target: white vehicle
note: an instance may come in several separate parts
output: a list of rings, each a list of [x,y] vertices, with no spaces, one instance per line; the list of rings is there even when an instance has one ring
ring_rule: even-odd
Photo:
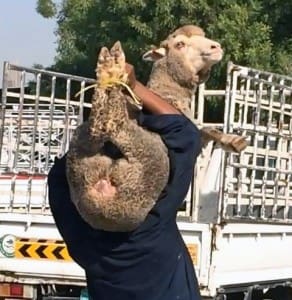
[[[190,251],[199,281],[201,293],[205,299],[228,300],[292,300],[292,294],[292,78],[230,64],[228,68],[226,91],[205,90],[201,85],[193,103],[194,115],[199,124],[208,125],[204,121],[204,107],[207,101],[225,101],[225,112],[221,123],[209,125],[220,127],[227,133],[246,135],[249,146],[240,154],[226,153],[211,143],[203,151],[197,163],[193,182],[184,205],[177,218],[178,225]],[[83,120],[84,111],[91,106],[86,102],[83,90],[76,99],[73,95],[95,80],[75,76],[22,67],[5,63],[0,114],[0,299],[84,299],[85,278],[83,270],[71,259],[51,216],[47,196],[47,176],[55,156],[62,156],[66,151],[73,131]],[[21,72],[21,85],[19,89],[7,89],[7,79],[10,71]],[[35,77],[35,84],[29,91],[26,87],[28,79]]]

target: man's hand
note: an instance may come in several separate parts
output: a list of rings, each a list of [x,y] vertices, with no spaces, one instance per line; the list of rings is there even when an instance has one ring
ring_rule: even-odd
[[[159,95],[155,94],[146,87],[143,84],[136,80],[135,72],[134,67],[130,64],[126,63],[126,71],[128,75],[128,84],[134,92],[139,98],[142,102],[143,107],[144,107],[150,112],[153,114],[179,114],[181,113],[170,104],[161,98]]]
[[[126,63],[126,71],[128,75],[128,84],[132,90],[135,88],[136,84],[136,79],[134,66],[130,64]]]

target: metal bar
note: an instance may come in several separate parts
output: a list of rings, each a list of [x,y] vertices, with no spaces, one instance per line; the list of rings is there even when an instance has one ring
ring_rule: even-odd
[[[237,188],[238,194],[237,192],[236,203],[236,214],[237,216],[240,215],[241,209],[241,203],[242,187],[242,183],[243,173],[245,169],[243,167],[242,169],[236,170],[234,171],[238,172],[238,177]],[[245,115],[245,111],[243,112],[241,111],[245,109],[246,107],[241,103],[239,103],[238,108],[238,119],[239,123],[242,123],[244,121]],[[245,82],[241,80],[240,83],[239,93],[242,94],[245,89]],[[232,158],[233,162],[235,159],[234,155],[231,156],[233,156]]]
[[[262,71],[260,71],[262,75],[269,77],[271,74],[274,77],[279,77],[279,76],[283,79],[291,82],[289,83],[292,83],[292,78],[288,76],[284,75],[280,75],[272,72],[269,72],[261,70]],[[249,68],[240,66],[236,66],[238,69],[243,70],[247,70],[245,69],[249,70],[250,73],[255,73],[259,72],[259,70],[254,68],[250,68],[249,66]],[[244,74],[245,74],[245,72],[241,72]]]
[[[204,101],[205,103],[204,93],[205,85],[199,85],[198,101],[196,102],[198,103],[197,108],[197,115],[196,117],[198,124],[203,124],[204,120],[203,121],[204,113]]]
[[[39,108],[40,102],[39,97],[40,99],[41,79],[41,74],[37,74],[36,79],[36,90],[34,106],[33,126],[32,129],[32,137],[31,154],[30,152],[31,157],[31,161],[30,168],[29,170],[30,174],[34,174],[35,170],[35,162],[33,158],[35,154],[36,148],[36,143],[40,143],[40,135],[37,136],[38,130],[39,116]],[[38,141],[36,140],[38,137]]]
[[[32,141],[30,155],[30,160],[29,175],[27,189],[27,211],[30,212],[31,208],[32,186],[33,180],[33,176],[31,176],[35,173],[36,145],[41,143],[41,135],[39,131],[38,133],[38,125],[39,105],[39,101],[41,85],[41,75],[39,72],[36,76],[36,90],[34,108],[34,115],[32,131]]]
[[[92,83],[90,84],[96,83],[96,80],[80,76],[73,75],[69,74],[56,72],[43,69],[37,69],[28,67],[18,66],[13,64],[9,64],[9,66],[10,70],[23,71],[36,74],[45,74],[49,76],[55,76],[59,78],[68,79],[76,81],[86,81],[86,83]]]
[[[23,111],[24,95],[25,83],[26,73],[24,70],[22,73],[21,71],[20,87],[19,102],[18,111],[17,126],[16,130],[17,130],[15,141],[16,143],[15,147],[14,156],[12,167],[10,171],[14,173],[14,176],[13,176],[11,181],[10,198],[9,208],[11,212],[13,209],[14,197],[16,189],[16,175],[18,172],[18,157],[20,149],[20,143],[22,127],[22,115]]]
[[[253,197],[255,178],[256,174],[257,158],[257,153],[259,138],[259,134],[256,130],[257,126],[259,126],[260,122],[260,118],[261,108],[260,102],[262,97],[262,88],[263,86],[261,82],[258,86],[257,92],[255,96],[256,96],[256,100],[257,104],[256,110],[254,113],[253,119],[253,123],[255,127],[255,134],[253,138],[253,148],[252,159],[251,180],[250,189],[251,195],[248,207],[248,214],[249,216],[253,216]],[[258,78],[259,74],[257,73],[255,78]]]
[[[281,92],[279,96],[280,98],[280,103],[281,111],[279,116],[278,125],[279,139],[278,137],[277,149],[276,166],[276,170],[281,170],[281,151],[283,140],[281,136],[282,128],[284,122],[283,109],[281,105],[285,103],[285,99],[282,94]],[[278,185],[279,180],[281,180],[279,171],[275,174],[275,183],[274,187],[275,193],[275,197],[274,204],[272,212],[272,216],[276,218],[277,213],[278,203],[277,201],[279,196],[279,183]],[[283,83],[283,78],[279,83]]]
[[[226,90],[207,90],[205,86],[205,84],[200,84],[199,87],[199,91],[201,87],[203,92],[204,97],[213,96],[222,96],[222,100],[224,101]]]
[[[255,82],[260,84],[260,83],[264,84],[269,83],[268,80],[261,79],[246,75],[241,75],[241,77],[247,79],[251,79]],[[291,88],[291,87],[285,84],[281,84],[273,83],[275,87],[280,88],[278,89],[283,89],[287,88],[287,89]]]
[[[44,169],[44,170],[47,174],[49,170],[49,164],[51,148],[52,137],[53,127],[53,121],[55,105],[55,98],[56,80],[56,76],[53,76],[51,80],[51,94],[50,99],[49,114],[48,133],[48,143],[47,148],[48,146],[47,152]]]
[[[280,107],[280,103],[274,103],[274,107],[272,109],[273,113],[274,112],[280,113],[282,108],[283,107]],[[262,103],[261,104],[262,108],[264,108],[268,109],[269,105],[268,101],[262,99]],[[249,98],[248,107],[252,107],[256,108],[257,104],[256,102],[251,102],[252,100],[253,99]],[[237,99],[234,100],[235,102],[240,104],[242,101],[242,99],[240,99],[240,96],[237,96]],[[285,104],[283,108],[286,109],[290,109],[290,105],[289,104]],[[284,114],[288,115],[288,111],[286,114],[284,111]],[[279,107],[279,108],[275,108],[275,107]],[[266,104],[266,108],[265,106]]]
[[[271,147],[271,136],[266,134],[265,139],[265,140],[263,145],[265,149],[264,160],[264,165],[265,169],[263,172],[262,185],[261,190],[262,188],[262,195],[263,195],[261,207],[261,218],[264,219],[265,217],[265,213],[267,201],[267,197],[266,196],[268,189],[268,173],[267,169],[269,168],[269,155]],[[271,85],[269,90],[268,91],[269,97],[268,101],[269,101],[268,113],[267,128],[267,132],[271,132],[272,122],[272,118],[273,106],[274,100],[273,102],[274,92],[274,87],[275,86]],[[273,79],[273,75],[269,75],[268,81],[272,83]]]
[[[63,140],[62,151],[61,155],[65,154],[66,150],[67,151],[69,144],[69,137],[70,139],[69,132],[69,106],[71,87],[71,80],[69,79],[67,79],[66,84],[66,94],[65,111],[65,115],[64,126],[65,124]]]
[[[246,80],[242,82],[242,86],[246,88],[241,91],[241,94],[243,94],[243,102],[241,110],[242,109],[243,110],[241,123],[240,127],[244,130],[242,130],[242,135],[247,137],[247,131],[244,125],[247,124],[247,120],[249,107],[248,104],[248,96],[246,96],[250,94],[250,88],[251,82],[250,80]],[[242,168],[238,168],[239,173],[238,176],[238,182],[237,187],[238,191],[237,196],[237,204],[236,202],[237,210],[237,215],[239,215],[241,211],[240,205],[243,191],[247,188],[246,184],[244,184],[244,178],[246,178],[247,174],[247,168],[245,167],[240,167]],[[244,159],[246,155],[246,151],[244,151],[239,154],[239,161],[244,161]]]
[[[218,214],[217,221],[219,224],[224,217],[225,219],[228,203],[228,190],[226,187],[226,178],[228,171],[227,164],[228,166],[228,159],[225,151],[222,151],[221,159],[222,163],[221,168],[221,172],[219,188],[219,201],[218,206],[220,211]],[[224,117],[224,121],[223,132],[227,134],[229,127],[229,121],[230,107],[233,101],[231,101],[234,97],[234,90],[230,91],[233,89],[235,81],[233,80],[234,68],[234,64],[230,61],[227,66],[227,77],[226,81],[225,100]]]
[[[51,146],[52,142],[53,126],[54,121],[55,101],[56,80],[56,76],[51,77],[51,93],[50,100],[49,113],[48,134],[48,139],[47,143],[48,143],[47,147],[48,147],[46,154],[46,159],[44,169],[44,171],[47,175],[49,171],[49,164],[51,156]],[[45,212],[48,205],[47,200],[48,198],[47,181],[43,189],[43,193],[42,210],[43,214]]]
[[[56,104],[63,104],[63,106],[66,102],[66,100],[64,99],[55,98],[54,100]],[[12,92],[8,92],[6,96],[18,98],[20,94]],[[50,97],[40,96],[39,100],[42,101],[44,101],[50,103],[51,99]],[[69,100],[69,104],[75,106],[79,106],[79,101]],[[25,94],[24,97],[26,99],[34,100],[36,96]],[[88,103],[84,102],[84,107],[91,108],[91,103]]]
[[[79,100],[79,124],[83,123],[84,111],[84,97],[85,93],[84,95],[84,90],[86,82],[84,81],[82,81],[80,86],[81,92]]]
[[[279,131],[280,137],[282,140],[279,146],[278,150],[281,158],[279,161],[280,166],[278,167],[281,169],[285,169],[288,165],[288,159],[283,158],[282,155],[283,150],[284,152],[288,151],[288,141],[284,138],[283,138],[281,134],[283,131],[284,126],[285,122],[284,113],[285,108],[284,108],[286,101],[285,93],[285,89],[283,89],[280,94],[281,111],[279,123]],[[289,207],[289,199],[287,196],[283,214],[283,220],[287,219],[288,215]],[[279,175],[279,181],[283,182],[284,181],[289,182],[288,179],[290,177],[285,175],[281,173]],[[283,191],[281,194],[289,195],[289,192],[284,192],[288,189],[284,188],[283,187]],[[281,80],[284,81],[284,79]]]
[[[286,193],[287,201],[286,199],[287,203],[289,198],[290,200],[290,202],[288,210],[288,215],[286,215],[287,219],[289,216],[289,212],[290,208],[292,210],[290,206],[291,202],[292,194],[292,171],[287,177],[287,186]],[[292,136],[292,104],[291,102],[290,115],[291,115],[290,118],[290,136]],[[287,147],[288,153],[292,154],[292,140],[288,140],[288,144]],[[287,167],[288,165],[288,170],[292,170],[292,155],[289,156],[288,161]],[[292,219],[292,217],[290,214],[290,218]]]
[[[291,170],[281,169],[280,168],[278,169],[275,167],[267,167],[267,168],[263,166],[256,165],[256,170],[263,171],[268,171],[273,172],[281,174],[291,174]],[[249,165],[241,163],[232,162],[231,165],[232,167],[241,168],[248,168],[246,169],[253,170],[255,168],[253,164]]]
[[[17,124],[16,142],[16,146],[14,158],[12,169],[12,171],[16,173],[17,172],[16,167],[17,169],[17,165],[19,150],[20,142],[22,126],[22,120],[24,101],[24,91],[25,87],[24,86],[26,74],[24,70],[22,73],[21,71],[21,85],[19,97],[18,113]]]
[[[8,88],[7,84],[8,80],[9,64],[8,62],[5,62],[3,68],[2,88],[1,111],[0,109],[0,166],[2,162],[2,155],[3,141],[5,126],[4,127],[5,121],[5,116],[7,97],[7,88]]]
[[[5,113],[6,117],[7,120],[8,118],[9,123],[7,128],[7,122],[4,123],[4,125],[8,132],[7,133],[7,144],[9,145],[13,145],[14,135],[13,128],[14,126],[13,121],[11,118],[10,120]],[[8,146],[7,164],[5,169],[8,170],[9,170],[9,166],[13,160],[14,159],[13,152],[11,148],[13,147],[9,146],[11,147]],[[3,149],[3,147],[1,150],[2,153]]]
[[[291,183],[291,173],[286,175],[281,174],[281,181],[285,181],[287,184],[284,190],[284,194],[286,199],[285,204],[284,212],[283,216],[285,222],[289,217],[289,206],[290,202],[289,197],[290,192],[289,187],[289,183]],[[282,159],[281,169],[286,168],[289,170],[292,170],[291,165],[291,154],[287,159],[283,158],[282,154],[281,153]],[[288,153],[292,153],[290,152],[289,151],[289,140],[284,138],[283,139],[282,152],[284,151]],[[282,121],[283,123],[279,126],[282,132],[285,124],[285,114],[284,116],[285,104],[282,108],[283,112],[282,117]],[[284,104],[286,103],[286,94],[284,89],[282,92],[281,98],[281,102]],[[290,121],[291,123],[292,103],[291,101],[290,112]],[[292,136],[291,131],[290,132],[290,136]],[[287,99],[288,102],[290,100],[288,99]],[[292,195],[292,191],[291,189],[291,193]]]

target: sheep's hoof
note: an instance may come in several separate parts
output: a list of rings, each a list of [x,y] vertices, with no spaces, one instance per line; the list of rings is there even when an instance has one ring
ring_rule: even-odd
[[[220,144],[221,144],[222,149],[228,152],[234,152],[239,153],[244,150],[247,146],[248,144],[245,137],[231,134],[226,134],[222,139]]]

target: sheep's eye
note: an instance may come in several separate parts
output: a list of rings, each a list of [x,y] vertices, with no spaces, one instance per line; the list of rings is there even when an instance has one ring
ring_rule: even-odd
[[[177,49],[180,49],[184,47],[185,45],[185,43],[181,41],[179,42],[177,42],[175,46]]]

